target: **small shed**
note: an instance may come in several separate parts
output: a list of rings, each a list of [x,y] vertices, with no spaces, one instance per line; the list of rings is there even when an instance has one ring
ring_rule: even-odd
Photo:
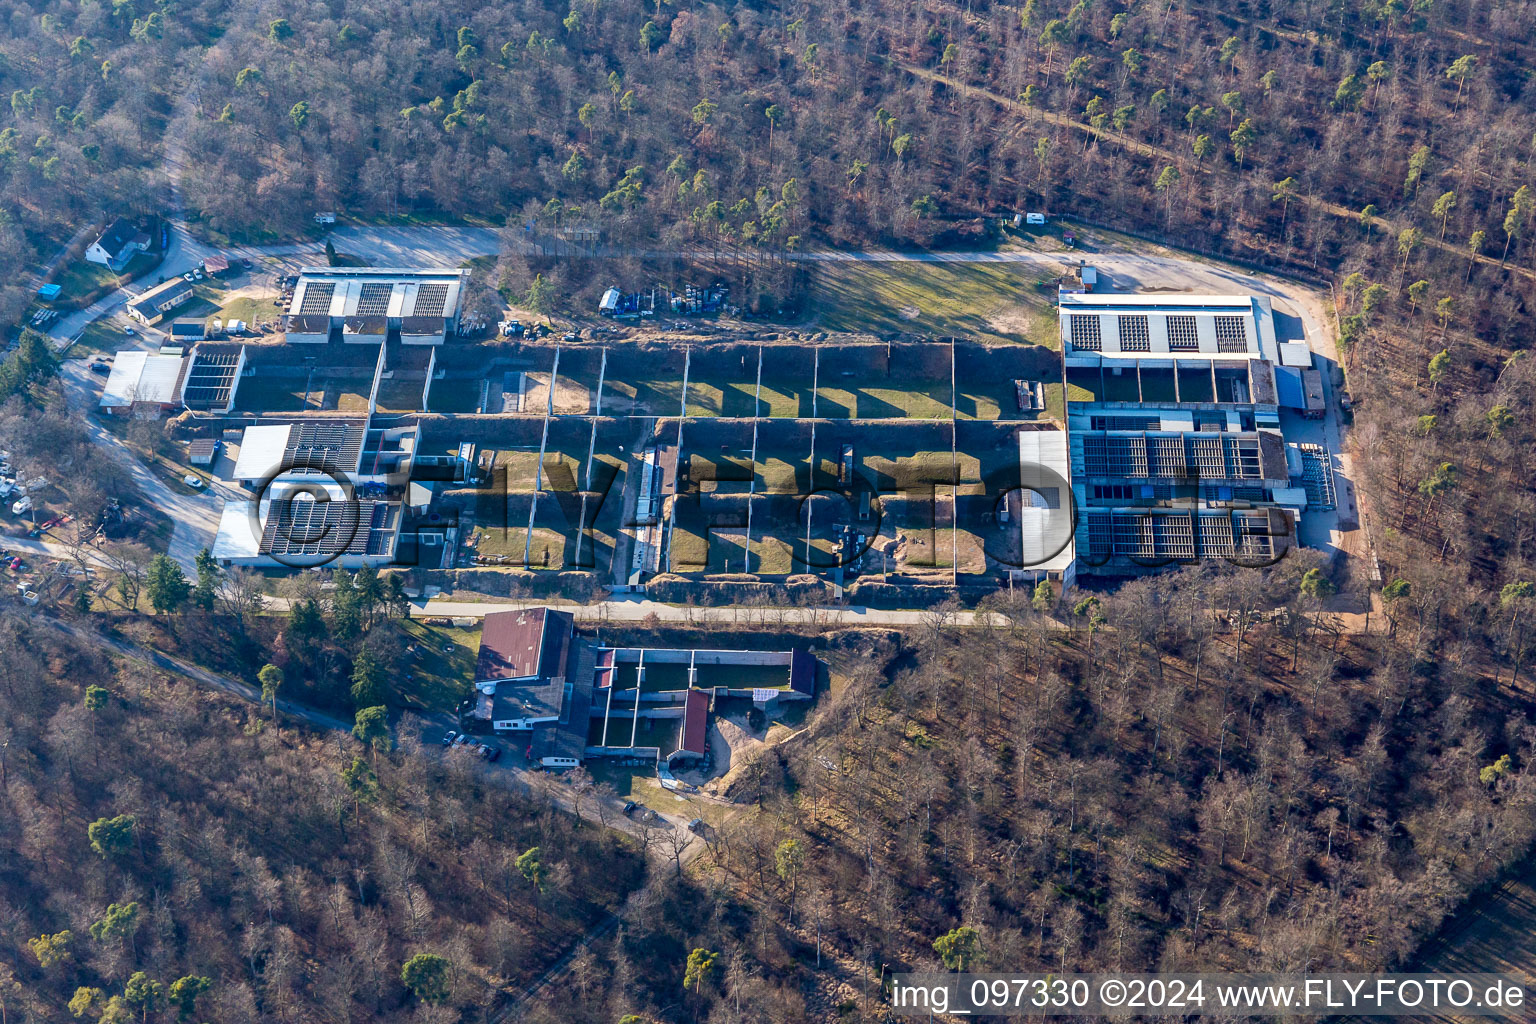
[[[51,301],[58,298],[61,292],[61,285],[54,283],[49,283],[41,286],[37,291],[37,296],[40,300],[47,301]]]
[[[1321,374],[1318,369],[1302,369],[1301,376],[1305,402],[1303,414],[1306,418],[1318,419],[1323,418],[1326,408]]]
[[[219,440],[200,438],[190,441],[188,455],[190,465],[204,467],[211,466],[215,460],[219,445]]]
[[[206,339],[206,322],[200,318],[178,318],[172,322],[168,333],[173,341],[179,343],[198,342]]]
[[[1308,345],[1302,342],[1279,343],[1278,348],[1280,359],[1280,364],[1285,367],[1294,367],[1300,369],[1304,369],[1313,367],[1312,353]]]
[[[1044,382],[1021,379],[1015,379],[1014,383],[1018,410],[1022,412],[1038,411],[1045,409]]]
[[[203,262],[203,269],[210,275],[222,274],[228,271],[230,267],[230,262],[226,256],[215,254],[205,258]]]

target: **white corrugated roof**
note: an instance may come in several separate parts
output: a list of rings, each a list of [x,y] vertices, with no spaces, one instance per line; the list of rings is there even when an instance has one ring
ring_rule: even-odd
[[[104,407],[119,407],[129,404],[138,384],[148,353],[141,351],[124,351],[117,354],[100,403]]]
[[[1281,366],[1308,368],[1312,367],[1312,356],[1309,346],[1305,343],[1292,342],[1279,344],[1278,349]]]
[[[138,401],[171,404],[179,401],[179,386],[185,358],[178,352],[174,354],[155,354],[147,357],[138,388]]]
[[[282,466],[291,427],[290,423],[275,425],[257,425],[246,428],[242,437],[239,453],[233,475],[236,480],[263,480],[275,474]]]
[[[216,560],[258,557],[260,553],[261,523],[253,514],[252,501],[226,501],[222,511],[219,528],[211,548],[211,554]]]
[[[1067,436],[1065,432],[1020,430],[1019,434],[1020,454],[1020,483],[1025,488],[1020,518],[1022,568],[1057,572],[1067,570],[1075,556]]]
[[[102,407],[121,407],[136,403],[173,404],[179,401],[178,387],[180,383],[184,357],[177,354],[154,354],[136,350],[118,353],[100,402]]]

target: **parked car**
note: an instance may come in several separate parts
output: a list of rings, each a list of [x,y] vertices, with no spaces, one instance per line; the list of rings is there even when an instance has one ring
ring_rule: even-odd
[[[498,760],[502,752],[500,747],[492,747],[486,756],[486,760],[493,763]]]
[[[639,806],[637,802],[633,800],[629,800],[624,804],[622,813],[627,816],[633,813]]]
[[[253,261],[249,258],[242,258],[241,262],[244,268],[249,269],[253,268]]]
[[[10,569],[14,572],[21,573],[27,571],[28,568],[25,562],[19,557],[13,557],[8,564]]]
[[[125,325],[123,328],[124,335],[129,336],[133,336],[136,332],[134,328],[130,326]]]
[[[707,828],[706,824],[702,818],[695,818],[690,821],[687,826],[689,830],[697,834],[703,834]]]
[[[195,280],[192,272],[188,271],[182,275],[185,281],[189,282],[193,282]]]
[[[200,281],[204,280],[204,273],[199,269],[194,269],[193,274],[194,281]]]
[[[441,745],[445,747],[452,746],[459,737],[459,732],[451,730],[445,733],[441,741]]]
[[[187,486],[195,490],[201,490],[205,485],[203,479],[194,474],[189,473],[182,478],[182,482]]]
[[[105,375],[110,374],[110,368],[107,364],[100,362],[93,362],[90,366],[90,370],[95,373]]]

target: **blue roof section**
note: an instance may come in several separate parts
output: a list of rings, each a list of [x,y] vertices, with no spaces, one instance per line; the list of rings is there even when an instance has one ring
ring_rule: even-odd
[[[1283,367],[1276,367],[1275,377],[1277,389],[1277,402],[1281,407],[1306,409],[1306,403],[1300,370],[1294,367]]]
[[[806,649],[794,649],[791,654],[790,686],[795,692],[814,697],[816,687],[817,661]]]
[[[37,291],[37,296],[42,299],[47,300],[51,300],[57,298],[61,291],[61,285],[54,283],[51,283],[42,285]]]

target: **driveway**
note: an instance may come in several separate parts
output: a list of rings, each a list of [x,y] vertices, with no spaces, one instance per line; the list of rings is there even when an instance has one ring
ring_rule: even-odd
[[[182,275],[200,265],[205,258],[221,250],[198,240],[187,231],[184,224],[175,221],[172,226],[164,260],[159,266],[145,275],[99,299],[84,309],[60,318],[48,327],[47,333],[60,346],[77,338],[90,323],[103,316],[118,312],[128,301],[161,282]]]
[[[144,464],[123,441],[100,424],[89,414],[79,417],[96,445],[112,458],[129,474],[145,502],[171,518],[174,525],[168,555],[190,573],[195,570],[195,557],[203,548],[211,546],[219,526],[223,500],[216,487],[197,492],[167,481]],[[72,407],[84,413],[89,412],[98,400],[102,378],[91,373],[86,360],[65,360],[60,369],[66,395]]]

